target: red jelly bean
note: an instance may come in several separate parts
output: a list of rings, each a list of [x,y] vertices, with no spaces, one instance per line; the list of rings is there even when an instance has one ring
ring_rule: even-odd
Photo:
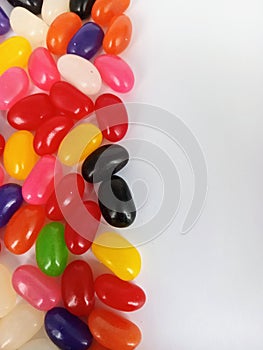
[[[95,340],[107,348],[118,350],[132,350],[138,346],[141,340],[141,333],[139,329],[135,324],[128,320],[110,311],[101,309],[94,309],[89,316],[88,321],[89,328]]]
[[[0,156],[3,154],[5,146],[5,140],[3,136],[1,134],[0,137]]]
[[[33,144],[36,153],[41,156],[46,154],[50,154],[55,153],[58,149],[60,144],[63,139],[74,125],[74,122],[69,118],[65,116],[58,116],[44,121],[39,127],[36,131]]]
[[[56,115],[55,107],[52,104],[48,95],[43,93],[38,93],[26,97],[22,99],[13,105],[7,114],[7,118],[10,125],[16,129],[21,130],[27,130],[29,131],[36,130],[43,121],[47,119]]]
[[[95,284],[95,291],[98,297],[102,302],[111,307],[118,310],[128,312],[134,311],[139,309],[145,304],[146,298],[144,291],[138,286],[129,282],[124,281],[113,275],[109,274],[103,274],[96,279]]]
[[[70,84],[66,82],[56,82],[52,87],[50,91],[50,97],[52,102],[57,109],[59,111],[63,114],[70,116],[75,120],[79,120],[91,114],[94,110],[94,105],[92,100],[87,96]]]
[[[25,205],[20,208],[14,215],[7,224],[4,236],[4,242],[7,249],[14,254],[23,254],[31,248],[35,242],[38,234],[44,224],[45,218],[45,209],[41,206],[29,205]]]
[[[79,196],[82,197],[84,192],[85,186],[84,181],[80,174],[74,173],[70,173],[62,178],[48,200],[45,207],[47,216],[50,220],[57,221],[63,220],[64,216],[62,211],[69,207],[69,210],[73,210],[75,206],[74,205],[74,201],[78,195]]]
[[[93,307],[95,302],[94,291],[93,276],[92,271],[89,265],[85,262],[81,260],[75,260],[67,266],[62,276],[61,284],[62,292],[62,297],[65,307],[73,314],[77,316],[84,316],[89,314]]]
[[[86,201],[83,203],[88,211],[92,216],[96,220],[93,220],[87,228],[88,233],[87,234],[91,239],[90,241],[86,239],[79,234],[67,223],[65,230],[65,238],[66,244],[71,253],[78,255],[84,254],[91,246],[92,242],[92,238],[94,238],[98,228],[100,222],[101,216],[100,208],[96,202],[90,201]]]

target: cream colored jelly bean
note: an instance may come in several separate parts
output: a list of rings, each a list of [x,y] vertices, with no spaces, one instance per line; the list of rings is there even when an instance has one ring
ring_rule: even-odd
[[[12,286],[12,276],[8,269],[3,265],[0,264],[0,318],[1,318],[5,316],[14,308],[16,304],[16,300],[17,296]]]
[[[7,316],[0,320],[0,350],[13,350],[17,349],[23,345],[27,342],[39,331],[43,324],[44,320],[44,313],[35,309],[28,304],[20,303],[10,312]]]
[[[43,338],[39,338],[41,339],[35,339],[30,341],[18,349],[21,350],[54,350],[58,349],[49,339]],[[53,1],[55,0],[51,0]]]
[[[58,157],[61,162],[66,165],[72,166],[78,163],[83,160],[94,151],[99,147],[103,139],[101,131],[95,125],[88,123],[84,124],[81,124],[75,127],[63,140],[60,145],[58,153]]]
[[[34,46],[42,44],[45,40],[48,29],[48,27],[46,23],[38,17],[30,12],[30,11],[24,8],[20,7],[15,7],[12,11],[10,15],[10,23],[13,30],[16,34],[24,37]]]
[[[69,12],[69,0],[44,0],[43,3],[41,13],[43,19],[49,26],[53,22],[56,17],[61,14],[67,12]]]

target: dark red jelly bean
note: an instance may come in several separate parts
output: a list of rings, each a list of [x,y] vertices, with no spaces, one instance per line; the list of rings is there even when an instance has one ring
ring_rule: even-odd
[[[5,146],[5,139],[2,134],[1,136],[0,134],[0,156],[3,154]]]

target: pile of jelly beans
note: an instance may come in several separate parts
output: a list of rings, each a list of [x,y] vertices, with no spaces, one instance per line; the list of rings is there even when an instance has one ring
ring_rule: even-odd
[[[141,341],[141,330],[120,312],[131,312],[139,309],[144,305],[146,297],[142,288],[131,282],[141,271],[141,257],[137,249],[122,235],[113,230],[130,226],[136,218],[136,209],[129,186],[123,178],[117,174],[129,162],[129,152],[117,142],[124,138],[128,129],[128,113],[125,105],[119,97],[110,92],[101,94],[102,82],[117,93],[127,93],[134,87],[134,76],[131,68],[119,55],[129,46],[132,33],[131,19],[125,13],[131,0],[7,0],[13,7],[9,18],[0,6],[0,33],[2,41],[0,45],[0,109],[3,115],[2,125],[8,124],[11,132],[4,137],[0,134],[0,156],[3,163],[0,167],[0,227],[5,249],[17,256],[27,253],[31,248],[35,250],[35,264],[19,265],[12,275],[5,265],[0,265],[0,350],[50,350],[58,348],[65,350],[122,350],[135,349]],[[89,251],[108,269],[108,273],[101,274],[95,279],[86,255],[80,259],[76,257]],[[48,337],[31,340],[43,326]],[[110,227],[106,232],[98,233],[101,221]],[[84,216],[86,220],[84,230],[79,230],[77,224],[83,221]],[[11,28],[16,36],[4,38]],[[39,92],[30,93],[32,85]],[[87,120],[93,114],[95,122]]]

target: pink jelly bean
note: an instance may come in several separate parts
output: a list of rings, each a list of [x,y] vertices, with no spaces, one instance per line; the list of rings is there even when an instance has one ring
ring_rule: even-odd
[[[2,186],[4,182],[5,174],[4,170],[2,166],[0,166],[0,186]]]
[[[59,180],[62,175],[62,169],[60,164],[53,155],[44,155],[37,163],[34,167],[25,181],[22,187],[22,194],[25,201],[30,204],[39,205],[44,205],[54,190],[54,185],[55,175]]]
[[[127,93],[133,88],[135,80],[134,75],[130,67],[123,59],[119,57],[114,55],[104,54],[105,55],[98,56],[95,60],[94,64],[98,70],[104,82],[114,90],[121,93]]]
[[[28,69],[30,77],[35,85],[40,88],[48,91],[54,83],[60,80],[60,75],[55,62],[51,54],[46,48],[42,47],[37,47],[32,53],[29,59],[28,65]]]
[[[43,272],[36,267],[31,265],[22,265],[17,268],[13,274],[12,281],[13,287],[16,292],[24,299],[28,302],[34,307],[38,309],[43,311],[47,311],[51,309],[56,306],[59,302],[61,298],[60,284],[53,278],[44,274]]]
[[[20,99],[26,96],[29,88],[29,79],[24,69],[17,67],[12,67],[5,71],[0,77],[0,110],[7,110]]]

